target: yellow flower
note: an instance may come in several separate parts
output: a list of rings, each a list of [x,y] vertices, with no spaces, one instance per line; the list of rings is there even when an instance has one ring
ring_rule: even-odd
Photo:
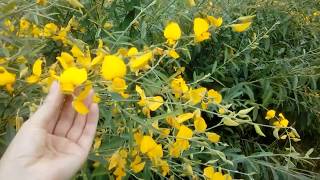
[[[85,105],[83,101],[85,100],[89,93],[92,88],[91,82],[90,82],[85,86],[84,90],[79,93],[79,94],[72,103],[73,106],[76,111],[80,114],[84,115],[88,113],[89,111],[88,107]]]
[[[167,40],[167,42],[169,45],[173,45],[177,42],[176,41],[180,39],[181,35],[181,30],[179,26],[176,22],[170,22],[165,28],[164,32],[164,36]]]
[[[139,53],[137,48],[136,47],[132,47],[128,50],[127,55],[128,57],[132,57],[138,55],[138,53]]]
[[[166,118],[166,122],[171,126],[177,129],[181,128],[180,127],[180,123],[178,123],[175,117],[169,116]]]
[[[203,87],[199,87],[201,88],[193,89],[189,90],[187,94],[185,96],[189,101],[190,99],[191,104],[194,105],[195,105],[201,102],[203,99],[207,91],[207,89]]]
[[[100,38],[98,41],[99,44],[96,52],[96,57],[92,59],[90,67],[91,66],[93,66],[97,64],[100,64],[104,57],[107,53],[105,51],[103,47],[103,42]],[[90,55],[90,52],[89,53]]]
[[[206,134],[209,141],[213,142],[211,143],[216,143],[220,141],[220,135],[217,134],[212,132],[207,132]]]
[[[172,92],[175,96],[177,98],[181,97],[183,94],[187,93],[189,89],[184,80],[182,77],[177,77],[179,78],[176,78],[172,80],[170,85],[172,89]]]
[[[63,68],[66,69],[67,69],[74,66],[75,65],[74,60],[74,59],[70,54],[66,52],[63,52],[62,51],[61,56],[55,58],[60,62],[60,63]]]
[[[195,36],[195,41],[198,42],[199,42],[209,39],[210,35],[211,35],[209,31],[208,33],[209,28],[209,24],[208,23],[205,19],[199,18],[195,18],[194,21],[194,26],[193,28]]]
[[[105,80],[112,80],[115,78],[123,78],[126,74],[126,66],[123,60],[116,56],[112,55],[108,55],[104,57],[104,60],[102,66],[102,75]]]
[[[163,154],[162,146],[161,145],[156,143],[151,136],[143,136],[142,140],[141,141],[140,151],[145,154],[147,154],[149,158],[153,160],[157,159],[162,158]]]
[[[289,122],[284,116],[282,113],[279,113],[279,118],[273,122],[273,125],[280,128],[284,128],[288,126]]]
[[[265,119],[269,120],[275,117],[276,113],[276,111],[271,109],[272,110],[268,110],[266,114]]]
[[[6,27],[8,31],[13,32],[15,29],[14,24],[8,19],[7,19],[3,22],[5,27]]]
[[[169,172],[170,170],[169,163],[168,165],[167,161],[161,160],[159,164],[162,170],[162,174],[161,172],[162,176],[166,176]]]
[[[38,82],[40,78],[41,72],[42,74],[42,64],[43,62],[40,57],[39,59],[37,59],[33,65],[33,70],[32,68],[33,74],[26,79],[26,81],[30,84],[32,84]]]
[[[43,35],[45,37],[50,37],[56,34],[59,29],[58,26],[53,23],[49,23],[44,26]]]
[[[138,173],[142,171],[144,169],[145,163],[146,162],[140,162],[142,161],[140,156],[138,155],[137,155],[134,160],[130,165],[130,166],[134,173]]]
[[[67,37],[68,32],[70,31],[70,27],[65,27],[67,28],[61,28],[60,31],[58,31],[57,35],[53,36],[52,39],[56,41],[60,41],[65,45],[69,43],[69,41]]]
[[[182,125],[179,129],[177,136],[177,139],[180,139],[178,138],[185,140],[185,139],[189,139],[191,138],[193,133],[191,129],[186,126]]]
[[[87,68],[85,69],[89,69],[91,66],[91,57],[89,49],[88,48],[86,53],[82,52],[80,48],[78,46],[74,45],[73,46],[71,50],[71,54],[72,52],[73,56],[77,58],[77,62],[80,64],[82,65],[80,66]]]
[[[127,154],[127,151],[125,150],[119,150],[121,151],[116,151],[111,157],[109,160],[109,163],[108,170],[114,169],[115,167],[115,171],[113,173],[117,178],[115,179],[120,180],[126,175],[125,170]]]
[[[12,87],[16,80],[16,75],[7,71],[5,68],[0,66],[0,86],[5,86],[7,91],[10,92],[12,92],[14,90],[13,87]]]
[[[221,172],[215,172],[213,167],[209,166],[211,167],[206,167],[204,170],[203,176],[204,175],[206,179],[211,180],[232,180],[232,177],[228,174],[223,175]]]
[[[40,29],[37,25],[33,24],[32,27],[32,33],[34,37],[39,37],[43,34],[42,33]]]
[[[111,91],[114,92],[120,93],[125,91],[127,87],[125,80],[121,78],[115,77],[117,78],[115,78],[112,80]]]
[[[130,68],[131,71],[136,73],[140,71],[139,70],[145,69],[149,68],[149,65],[148,64],[151,59],[152,61],[153,56],[152,51],[150,51],[148,52],[136,57],[132,57],[130,60],[129,64]]]
[[[192,130],[187,127],[183,125],[181,125],[179,129],[178,133],[176,137],[177,138],[176,142],[169,146],[169,152],[170,156],[178,158],[182,152],[188,149],[189,149],[189,143],[188,139],[190,139],[191,138],[193,133]]]
[[[182,123],[192,118],[193,118],[194,114],[192,113],[185,113],[183,114],[182,114],[177,117],[176,118],[176,122],[181,123]]]
[[[86,81],[87,79],[87,73],[86,69],[82,68],[80,69],[76,67],[72,67],[63,71],[63,73],[61,74],[59,79],[60,81],[62,91],[66,93],[72,93],[76,87],[80,85]]]
[[[220,27],[222,25],[223,21],[222,17],[216,18],[213,16],[207,16],[207,20],[208,20],[210,24],[216,27]]]
[[[204,119],[200,116],[199,116],[195,118],[194,123],[195,130],[199,132],[205,132],[205,131],[207,127],[207,125]]]
[[[210,89],[207,94],[208,98],[208,102],[211,103],[220,104],[222,101],[222,95],[218,92],[212,89]]]
[[[121,78],[116,77],[116,78],[113,79],[111,85],[108,87],[109,91],[114,92],[120,94],[123,98],[127,98],[130,96],[124,92],[126,91],[127,87],[125,80]]]
[[[164,101],[162,97],[160,96],[150,97],[146,97],[145,93],[140,86],[136,85],[136,90],[140,97],[141,98],[139,102],[138,103],[139,106],[143,107],[144,114],[148,116],[149,118],[150,114],[150,109],[151,111],[155,111],[159,108],[160,108]]]
[[[25,18],[21,18],[23,19],[20,19],[19,27],[20,25],[20,31],[28,31],[31,26],[31,23],[27,20]]]
[[[36,3],[40,5],[46,5],[47,4],[47,0],[36,0]]]
[[[241,23],[235,24],[230,25],[233,31],[236,32],[242,32],[247,31],[250,27],[252,23],[253,22],[245,22]]]
[[[134,138],[137,145],[140,146],[141,142],[143,138],[143,134],[140,132],[138,131],[134,133]]]
[[[173,58],[176,59],[177,59],[181,56],[173,49],[171,49],[168,51],[168,55]]]

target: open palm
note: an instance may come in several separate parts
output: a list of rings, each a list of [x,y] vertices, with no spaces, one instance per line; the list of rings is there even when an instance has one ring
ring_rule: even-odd
[[[10,177],[11,172],[17,172],[14,177],[9,179],[69,179],[77,172],[86,159],[89,152],[95,134],[98,118],[98,105],[92,102],[92,91],[84,102],[89,108],[90,112],[86,115],[81,115],[75,112],[72,106],[72,96],[65,97],[59,90],[59,85],[55,82],[52,86],[50,92],[42,106],[34,114],[22,127],[8,148],[0,163],[0,179]]]

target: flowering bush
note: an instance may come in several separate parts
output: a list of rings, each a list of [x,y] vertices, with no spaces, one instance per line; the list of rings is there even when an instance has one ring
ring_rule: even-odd
[[[149,0],[111,1],[68,0],[64,1],[6,1],[0,4],[2,13],[0,17],[1,29],[0,73],[2,130],[6,138],[10,138],[13,131],[18,130],[21,125],[41,102],[52,81],[59,81],[62,92],[73,97],[73,109],[82,114],[86,114],[89,110],[83,102],[92,88],[96,91],[92,101],[99,102],[101,115],[99,127],[88,163],[78,176],[94,178],[114,178],[118,179],[133,178],[150,179],[154,177],[168,178],[219,179],[277,177],[301,177],[314,176],[312,172],[300,171],[301,164],[310,163],[312,148],[304,155],[299,154],[294,147],[301,139],[293,121],[288,119],[285,112],[268,102],[272,95],[268,92],[261,93],[254,91],[245,82],[240,86],[235,82],[227,81],[237,73],[226,75],[218,72],[234,63],[236,67],[228,70],[239,71],[242,62],[232,61],[248,52],[258,48],[260,40],[268,38],[270,32],[274,30],[277,22],[269,29],[262,29],[258,36],[253,30],[256,17],[255,13],[241,13],[237,16],[226,16],[220,8],[221,3],[208,1],[153,1]],[[212,60],[211,43],[224,44],[222,34],[225,38],[225,50],[218,52],[216,59]],[[243,50],[227,45],[227,37],[234,37],[235,42],[247,44]],[[244,102],[234,100],[242,94],[242,85],[251,100]],[[191,66],[198,59],[206,59],[204,69],[200,63]],[[272,142],[269,146],[259,140],[267,136]],[[247,130],[254,139],[241,138]],[[223,83],[227,82],[235,85],[228,89]],[[270,88],[270,82],[266,83],[262,80],[263,86]],[[224,52],[224,60],[219,63],[218,59]],[[255,96],[261,96],[263,100],[254,99]],[[271,149],[276,144],[280,147]],[[255,60],[249,63],[259,63]]]

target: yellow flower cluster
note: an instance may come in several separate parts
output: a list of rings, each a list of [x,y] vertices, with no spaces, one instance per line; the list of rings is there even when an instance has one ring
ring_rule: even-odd
[[[279,113],[277,117],[276,115],[276,111],[271,109],[272,110],[268,110],[266,114],[265,119],[270,120],[273,125],[279,128],[283,128],[287,127],[289,123],[288,119],[285,118],[283,114],[284,113]]]
[[[195,139],[200,138],[207,144],[215,146],[220,144],[220,135],[210,130],[201,111],[213,109],[223,115],[227,109],[222,102],[223,98],[219,91],[215,89],[209,89],[199,86],[197,82],[189,84],[185,81],[183,71],[178,60],[185,58],[179,53],[187,49],[181,46],[185,40],[190,40],[191,44],[196,44],[210,39],[216,29],[223,28],[223,21],[222,17],[216,17],[208,15],[203,15],[192,20],[191,36],[186,36],[177,21],[169,21],[163,30],[164,41],[159,44],[142,47],[131,43],[125,47],[113,47],[109,49],[102,40],[98,40],[97,48],[93,49],[85,43],[73,36],[73,32],[84,32],[74,16],[67,24],[61,25],[50,22],[46,22],[41,25],[33,23],[26,15],[17,21],[9,19],[3,21],[4,30],[0,34],[9,35],[14,35],[21,39],[30,38],[45,41],[54,41],[60,49],[54,59],[40,55],[33,59],[27,56],[20,56],[14,60],[21,65],[20,71],[10,68],[7,57],[0,57],[0,85],[10,92],[14,92],[14,85],[16,81],[16,72],[20,72],[20,79],[31,85],[40,85],[45,92],[53,81],[59,81],[62,93],[74,96],[72,104],[75,110],[81,114],[86,114],[90,111],[84,102],[94,87],[105,97],[103,103],[112,106],[112,117],[121,119],[124,112],[120,107],[125,103],[127,111],[134,112],[134,116],[142,116],[145,121],[144,126],[149,128],[130,131],[134,138],[134,147],[119,147],[108,159],[107,169],[113,172],[117,179],[125,178],[127,167],[135,173],[141,172],[150,160],[153,168],[158,170],[164,177],[170,174],[170,163],[169,158],[179,158],[190,149]],[[206,167],[203,175],[208,179],[231,179],[231,175],[215,172],[213,167]],[[251,25],[253,17],[238,18],[241,24],[234,24],[230,26],[236,32],[246,31]],[[147,79],[153,72],[162,83],[159,87],[159,94],[149,90],[148,82],[152,80]],[[157,72],[161,67],[166,71],[170,62],[178,64],[171,69],[176,70],[175,74],[168,78],[164,76],[158,77]],[[102,142],[102,137],[97,137],[94,144],[94,150],[97,156],[101,155],[98,151]],[[72,7],[80,9],[85,7],[78,0],[67,0]],[[193,175],[191,163],[184,163],[189,175]],[[113,25],[108,21],[100,26],[106,29],[112,29]],[[127,129],[119,122],[119,127],[116,131],[120,134]],[[36,0],[36,4],[44,6],[48,4],[47,0]],[[284,116],[279,113],[279,124],[284,127]],[[100,96],[96,93],[93,97],[94,102],[100,101]],[[175,111],[175,104],[187,105]],[[154,114],[159,114],[164,121],[154,118]],[[113,99],[109,102],[109,97],[113,98],[115,94],[121,101]],[[172,115],[166,115],[172,111],[176,112]],[[95,163],[96,167],[100,163]]]

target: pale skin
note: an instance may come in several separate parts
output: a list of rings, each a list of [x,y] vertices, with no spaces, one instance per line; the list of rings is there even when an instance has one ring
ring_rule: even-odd
[[[49,93],[44,102],[35,113],[31,116],[29,120],[25,122],[7,149],[0,162],[0,179],[21,180],[39,180],[62,180],[72,178],[81,167],[86,160],[92,144],[95,135],[99,113],[98,105],[92,102],[93,91],[90,92],[85,102],[90,111],[87,115],[79,115],[72,107],[72,96],[63,95],[60,91],[58,82],[54,82],[51,87]]]

